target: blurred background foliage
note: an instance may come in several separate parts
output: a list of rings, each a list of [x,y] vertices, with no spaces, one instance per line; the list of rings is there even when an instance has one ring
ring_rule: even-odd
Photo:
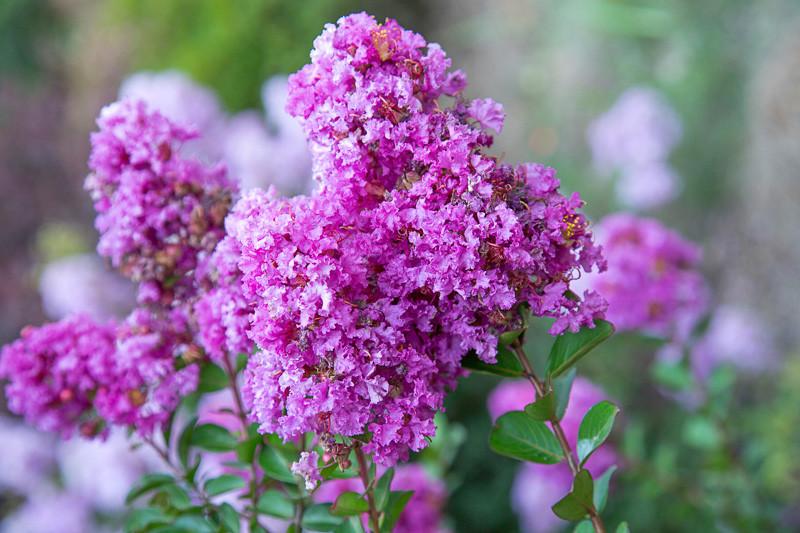
[[[797,231],[800,169],[778,164],[800,154],[800,116],[784,110],[800,109],[799,46],[792,38],[800,32],[800,3],[792,0],[672,0],[538,0],[335,1],[223,0],[4,0],[0,5],[0,227],[0,341],[11,340],[24,324],[43,322],[34,275],[43,261],[90,247],[95,242],[89,200],[81,191],[92,121],[101,106],[113,100],[124,75],[139,70],[179,69],[217,91],[229,112],[259,106],[261,82],[275,73],[290,73],[306,62],[312,41],[325,23],[362,8],[381,18],[389,16],[439,42],[471,79],[469,96],[490,96],[506,105],[506,127],[495,148],[512,160],[536,160],[557,167],[566,189],[579,191],[588,201],[587,211],[596,219],[619,208],[607,182],[596,178],[586,140],[586,126],[631,85],[660,89],[683,121],[683,138],[670,159],[685,184],[679,198],[653,215],[705,246],[705,271],[715,291],[715,301],[748,305],[765,317],[782,355],[778,369],[763,376],[742,376],[723,366],[707,381],[708,400],[690,409],[677,400],[685,375],[653,371],[657,341],[619,334],[580,368],[623,407],[622,423],[612,438],[624,457],[609,503],[609,523],[628,520],[634,531],[796,531],[800,526],[800,413],[800,384],[797,253],[788,236]],[[474,374],[448,400],[447,417],[463,441],[447,476],[452,495],[447,509],[453,531],[515,531],[518,525],[508,497],[518,463],[489,453],[486,442],[491,423],[484,402],[497,380]],[[528,334],[530,352],[546,350],[546,326]]]

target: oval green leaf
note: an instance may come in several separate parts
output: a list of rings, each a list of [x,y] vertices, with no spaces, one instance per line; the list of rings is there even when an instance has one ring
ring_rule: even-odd
[[[589,457],[607,438],[612,430],[615,418],[620,409],[611,402],[605,401],[601,401],[590,409],[584,417],[579,428],[577,447],[577,455],[582,466]]]
[[[530,417],[522,411],[512,411],[501,416],[497,421],[491,432],[489,440],[490,448],[498,454],[521,460],[544,464],[555,464],[563,460],[563,454],[558,442],[547,425]]]
[[[612,324],[604,320],[594,320],[595,328],[583,328],[577,333],[566,332],[556,338],[548,357],[548,377],[555,378],[567,371],[589,352],[612,335],[614,328]]]

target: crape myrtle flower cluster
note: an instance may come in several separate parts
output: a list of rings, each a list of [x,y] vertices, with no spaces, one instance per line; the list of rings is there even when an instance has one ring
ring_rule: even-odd
[[[567,464],[562,462],[554,465],[527,463],[521,465],[514,481],[511,497],[514,510],[520,517],[521,529],[527,533],[547,533],[559,530],[564,523],[549,510],[571,487],[573,480],[572,474]],[[567,407],[560,422],[570,446],[574,449],[577,442],[578,430],[584,414],[594,405],[608,398],[600,388],[585,378],[577,377],[573,383]],[[510,411],[520,411],[535,400],[534,391],[529,382],[524,380],[502,382],[490,394],[487,401],[488,412],[493,420]],[[595,479],[602,475],[608,468],[617,462],[618,457],[616,451],[607,444],[598,449],[590,456],[585,465]]]
[[[411,498],[399,518],[393,529],[394,533],[438,533],[448,531],[442,524],[442,515],[447,496],[447,491],[443,481],[430,475],[420,463],[411,463],[397,466],[390,487],[392,491],[413,491]],[[339,495],[347,491],[362,492],[363,488],[362,482],[356,478],[336,479],[323,482],[314,494],[314,499],[319,502],[335,502]],[[366,528],[366,516],[362,520]]]
[[[674,199],[680,191],[682,181],[668,161],[671,152],[681,139],[682,128],[679,116],[658,91],[647,87],[633,87],[626,90],[609,110],[592,122],[586,133],[591,150],[593,164],[598,173],[607,177],[615,173],[620,174],[615,186],[616,198],[626,207],[644,210],[658,207]]]
[[[606,216],[596,226],[597,239],[602,246],[608,265],[607,272],[587,276],[581,283],[594,289],[608,301],[607,317],[619,331],[638,330],[670,340],[684,341],[708,307],[709,290],[699,268],[702,249],[654,219],[639,217],[625,212]]]
[[[338,436],[359,437],[377,461],[388,465],[425,446],[435,430],[433,416],[460,374],[461,357],[472,350],[486,362],[494,362],[498,334],[517,326],[518,308],[526,305],[534,316],[552,317],[554,334],[588,325],[604,311],[605,301],[590,291],[575,299],[568,291],[571,281],[583,272],[604,267],[599,248],[594,246],[579,196],[561,196],[554,170],[537,164],[506,165],[486,153],[493,141],[489,131],[502,129],[502,106],[490,100],[466,101],[461,94],[467,82],[461,71],[449,71],[450,62],[440,47],[388,20],[382,25],[366,14],[355,14],[326,27],[311,53],[311,63],[290,78],[288,110],[301,121],[310,142],[318,191],[314,196],[279,199],[274,193],[255,191],[244,195],[227,221],[230,234],[241,247],[242,290],[246,300],[255,302],[250,336],[260,349],[248,362],[246,392],[252,415],[264,432],[276,432],[286,440],[314,430],[328,449],[336,448]]]
[[[220,281],[214,290],[223,290],[230,277],[229,263],[221,259],[226,248],[214,254],[215,247],[224,235],[224,220],[237,191],[220,165],[208,166],[180,153],[183,143],[197,135],[189,129],[173,123],[141,101],[126,100],[104,108],[98,121],[101,130],[92,136],[91,173],[86,182],[98,213],[96,224],[101,235],[97,250],[125,275],[138,283],[138,307],[121,323],[98,321],[81,314],[38,328],[27,328],[18,341],[4,348],[0,358],[0,375],[8,380],[9,408],[40,428],[70,436],[77,432],[88,437],[107,434],[109,425],[129,426],[147,436],[168,419],[182,397],[196,388],[200,372],[196,363],[204,357],[200,344],[209,344],[209,353],[219,335],[210,324],[212,319],[223,320],[219,312],[206,317],[201,299],[208,296],[208,279]],[[209,334],[198,336],[197,323],[205,324]]]
[[[175,124],[159,113],[150,111],[144,101],[124,100],[104,108],[98,121],[100,131],[92,135],[91,173],[86,182],[98,214],[95,225],[101,234],[97,250],[125,275],[140,283],[139,298],[142,303],[155,302],[170,306],[173,299],[183,300],[191,296],[195,286],[190,276],[204,253],[210,253],[224,234],[223,223],[231,204],[234,187],[227,177],[223,166],[207,166],[192,158],[181,157],[174,153],[183,143],[197,137],[197,132]]]

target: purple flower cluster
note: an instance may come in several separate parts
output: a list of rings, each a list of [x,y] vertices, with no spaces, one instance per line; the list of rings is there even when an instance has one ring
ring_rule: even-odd
[[[100,131],[92,136],[91,176],[86,179],[98,212],[97,226],[101,233],[98,250],[126,275],[138,282],[138,306],[122,323],[98,323],[84,314],[23,332],[21,339],[5,348],[0,356],[0,374],[11,381],[6,390],[10,408],[41,428],[70,436],[78,430],[86,437],[107,433],[107,425],[128,426],[147,436],[167,420],[183,396],[196,389],[203,348],[217,361],[227,352],[251,351],[244,332],[248,310],[245,302],[238,298],[238,245],[229,239],[219,244],[225,233],[223,223],[236,191],[221,166],[209,167],[179,154],[184,141],[192,139],[195,133],[175,124],[140,101],[124,101],[105,108],[99,120]]]
[[[442,481],[433,477],[419,464],[412,463],[397,467],[391,485],[391,491],[413,491],[413,495],[398,520],[393,530],[397,533],[437,533],[446,531],[441,524],[442,514],[447,496],[446,488]],[[341,493],[348,491],[361,492],[364,488],[360,480],[353,478],[348,479],[337,479],[324,482],[314,494],[315,500],[321,502],[334,502]],[[366,517],[363,518],[366,527]]]
[[[183,299],[192,294],[193,286],[189,274],[196,268],[201,255],[210,252],[224,235],[223,222],[231,204],[234,187],[228,180],[223,166],[207,167],[194,159],[182,157],[179,152],[183,143],[197,137],[195,132],[175,124],[156,111],[151,111],[143,101],[124,100],[106,107],[98,120],[100,131],[92,135],[91,173],[85,182],[98,213],[96,226],[101,235],[97,250],[126,276],[140,283],[139,301],[170,304],[174,298]]]
[[[114,381],[113,360],[115,349],[115,329],[113,324],[98,323],[83,315],[76,315],[38,328],[29,327],[23,330],[20,339],[4,347],[0,353],[0,377],[10,380],[5,389],[9,410],[24,415],[27,422],[45,431],[57,432],[66,438],[78,431],[94,436],[99,427],[99,419],[91,410],[99,385]]]
[[[701,249],[655,220],[623,213],[605,217],[596,227],[598,242],[602,245],[608,264],[607,272],[588,277],[584,282],[608,300],[607,317],[619,331],[637,330],[675,340],[685,339],[692,327],[706,310],[709,298],[707,284],[698,269],[701,258]]]
[[[56,432],[67,438],[78,432],[86,438],[106,433],[106,424],[135,426],[140,433],[149,434],[158,425],[165,421],[182,396],[196,388],[198,376],[197,365],[189,365],[176,372],[175,365],[176,355],[186,355],[188,340],[181,338],[185,331],[176,312],[166,320],[139,308],[121,325],[96,322],[84,315],[77,315],[37,328],[29,327],[24,330],[20,339],[5,347],[0,354],[0,377],[10,380],[5,390],[11,411],[24,415],[27,421],[43,430]]]
[[[550,511],[551,507],[570,490],[573,478],[568,465],[562,462],[556,465],[544,465],[529,463],[523,464],[517,474],[512,490],[512,504],[521,521],[521,529],[528,533],[546,533],[558,530],[563,522]],[[607,398],[604,392],[588,380],[578,377],[573,384],[568,405],[560,424],[573,450],[577,442],[578,429],[585,413],[595,404]],[[493,420],[510,411],[521,410],[535,399],[533,388],[526,380],[503,382],[489,396],[487,406]],[[587,461],[586,467],[596,479],[617,461],[617,453],[607,444],[595,451]]]
[[[658,92],[652,89],[641,87],[627,89],[612,107],[590,125],[587,134],[592,153],[593,163],[598,172],[604,175],[620,173],[615,189],[617,197],[624,206],[640,209],[648,209],[660,206],[675,198],[680,188],[680,179],[668,162],[669,154],[681,138],[682,130],[679,117]]]
[[[311,63],[290,78],[289,112],[299,118],[311,143],[314,175],[320,186],[315,196],[280,200],[275,194],[253,191],[238,202],[228,223],[229,233],[240,244],[244,296],[255,303],[250,335],[261,350],[249,361],[246,387],[253,416],[264,432],[275,432],[287,439],[315,430],[325,442],[335,436],[371,435],[365,450],[388,465],[425,446],[435,430],[432,418],[459,374],[461,357],[473,349],[484,361],[495,361],[497,335],[514,326],[519,306],[529,306],[533,315],[555,317],[554,334],[588,325],[604,311],[604,301],[590,291],[579,302],[566,297],[570,282],[580,271],[603,267],[599,249],[594,246],[579,196],[562,197],[554,170],[534,163],[511,167],[484,153],[493,140],[484,128],[502,129],[502,108],[492,100],[467,101],[460,95],[467,82],[461,71],[449,72],[450,63],[441,48],[390,20],[382,25],[366,14],[355,14],[329,26],[315,42]],[[438,100],[442,95],[455,97],[452,104],[444,108]]]
[[[241,276],[238,266],[240,251],[238,243],[230,237],[225,237],[218,245],[208,260],[202,264],[197,273],[200,295],[196,301],[193,309],[198,331],[197,337],[201,345],[212,360],[219,362],[226,357],[235,357],[238,353],[250,354],[253,350],[253,343],[248,336],[252,306],[241,290],[240,281]]]

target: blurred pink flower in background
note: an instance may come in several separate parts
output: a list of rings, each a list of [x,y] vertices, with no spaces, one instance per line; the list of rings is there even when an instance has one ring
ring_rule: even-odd
[[[575,287],[588,287],[596,291],[608,301],[607,319],[620,331],[635,330],[673,340],[684,340],[708,308],[709,292],[705,279],[699,269],[702,256],[701,248],[654,219],[640,217],[627,213],[617,213],[607,216],[594,226],[596,237],[606,257],[608,267],[605,272],[586,274],[576,283]]]
[[[658,91],[645,87],[632,87],[624,92],[610,109],[591,123],[587,131],[587,137],[592,153],[593,164],[597,172],[603,176],[620,175],[615,187],[618,202],[627,207],[645,210],[660,206],[674,199],[680,191],[680,179],[668,162],[669,155],[682,137],[682,128],[680,118]]]

